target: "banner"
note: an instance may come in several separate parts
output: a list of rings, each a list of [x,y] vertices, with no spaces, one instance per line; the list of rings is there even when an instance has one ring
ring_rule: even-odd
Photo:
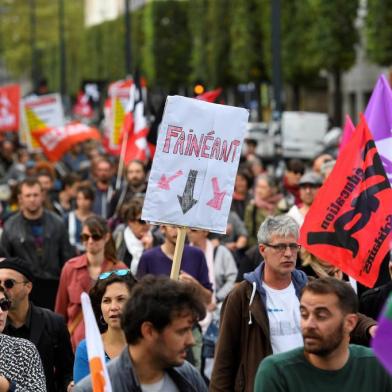
[[[101,335],[95,318],[90,299],[87,293],[83,292],[81,295],[81,300],[85,329],[86,343],[89,363],[92,389],[93,392],[112,392],[112,388],[107,369],[105,358],[105,354]]]
[[[391,184],[392,184],[392,136],[391,132],[392,128],[392,91],[387,80],[384,75],[381,75],[378,80],[373,91],[365,112],[365,117],[368,123],[369,128],[373,136],[385,170]]]
[[[144,112],[144,101],[140,78],[136,75],[133,83],[130,89],[130,94],[128,111],[125,118],[123,126],[123,134],[122,136],[125,149],[121,156],[126,166],[132,159],[137,159],[143,161],[153,157],[147,142],[147,137],[149,130]]]
[[[111,101],[110,108],[111,112],[109,116],[111,122],[109,125],[109,149],[116,151],[120,149],[123,125],[129,104],[129,92],[133,82],[132,80],[122,80],[112,83],[109,87],[109,97]]]
[[[32,96],[22,99],[22,110],[24,129],[26,141],[25,141],[29,149],[39,149],[40,147],[39,143],[34,134],[45,129],[56,127],[61,127],[65,124],[63,108],[60,95],[58,94],[47,94],[49,95],[37,96]]]
[[[340,155],[332,172],[325,183],[319,191],[306,217],[301,229],[300,242],[307,250],[319,258],[336,266],[361,283],[369,287],[373,287],[377,279],[381,262],[388,251],[391,239],[392,221],[391,209],[392,201],[392,191],[374,142],[367,126],[365,118],[361,115],[361,120],[351,140],[344,150],[344,154]]]
[[[378,321],[378,326],[376,332],[376,334],[371,343],[371,346],[375,354],[378,359],[383,365],[388,372],[392,375],[392,310],[392,293],[390,293],[389,297],[386,302],[384,309]]]
[[[351,138],[355,130],[355,126],[354,126],[350,117],[348,114],[346,114],[344,128],[339,147],[339,155],[343,149],[349,141]]]
[[[141,219],[152,222],[199,228],[219,233],[226,233],[227,219],[231,204],[235,178],[238,167],[242,144],[249,115],[248,111],[242,108],[220,105],[180,96],[168,96],[159,134]]]
[[[4,132],[11,131],[17,132],[19,130],[20,114],[20,86],[15,84],[16,85],[11,85],[0,87],[0,132]]]
[[[52,161],[57,161],[74,145],[89,140],[100,140],[100,134],[98,130],[81,123],[74,122],[61,127],[50,128],[43,130],[37,131],[34,135],[47,158]]]

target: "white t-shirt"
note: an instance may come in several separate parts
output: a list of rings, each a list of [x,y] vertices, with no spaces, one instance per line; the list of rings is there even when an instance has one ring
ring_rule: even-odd
[[[167,373],[165,373],[163,378],[156,383],[152,384],[141,384],[141,390],[144,392],[179,392],[179,389]]]
[[[262,285],[266,292],[266,302],[268,318],[269,318],[271,343],[273,352],[275,354],[291,350],[298,347],[303,346],[303,340],[300,328],[300,318],[299,301],[295,293],[295,289],[292,281],[286,289],[278,290],[271,288],[262,281]]]
[[[287,215],[291,217],[297,222],[300,227],[303,225],[305,216],[302,213],[296,205],[293,205],[287,213]]]

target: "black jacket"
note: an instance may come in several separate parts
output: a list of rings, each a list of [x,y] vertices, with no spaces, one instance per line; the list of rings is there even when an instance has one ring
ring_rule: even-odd
[[[29,329],[30,335],[28,338],[37,348],[40,355],[46,379],[47,392],[61,392],[66,391],[69,383],[73,378],[73,367],[74,357],[67,327],[63,316],[57,314],[47,309],[35,306],[31,302]],[[8,324],[5,328],[3,333],[12,336],[12,327]]]
[[[360,301],[360,312],[376,320],[377,320],[387,299],[389,295],[392,291],[392,280],[386,284],[364,292],[361,296]]]
[[[63,264],[75,254],[69,242],[67,229],[61,218],[48,210],[44,210],[42,217],[44,244],[42,257],[38,255],[36,246],[29,222],[23,216],[20,212],[14,215],[7,220],[4,226],[4,230],[1,237],[1,245],[6,256],[11,257],[18,257],[31,262],[31,266],[34,276],[43,279],[59,279],[60,274]]]

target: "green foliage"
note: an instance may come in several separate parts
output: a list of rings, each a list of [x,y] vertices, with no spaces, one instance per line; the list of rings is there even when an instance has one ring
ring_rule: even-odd
[[[366,27],[367,49],[370,59],[379,64],[385,66],[389,66],[392,62],[392,0],[368,0],[368,13],[366,23]]]
[[[131,14],[132,68],[139,67],[151,87],[171,89],[188,86],[197,80],[201,80],[210,88],[231,86],[240,83],[268,81],[271,76],[271,0],[194,0],[184,1],[167,0],[163,1],[148,1],[145,6]],[[311,83],[322,68],[332,71],[349,69],[355,58],[354,46],[359,38],[353,24],[357,13],[358,0],[291,0],[281,2],[281,29],[282,64],[284,81],[302,85]],[[125,77],[125,37],[124,16],[89,28],[84,27],[83,2],[79,0],[64,0],[67,67],[67,91],[75,94],[83,79],[101,79],[112,81]],[[30,11],[28,0],[0,1],[0,7],[4,3],[10,4],[6,14],[0,15],[1,40],[0,45],[6,65],[15,77],[31,74]],[[58,90],[60,70],[59,56],[58,1],[36,0],[37,18],[37,47],[41,75],[48,78],[50,90]],[[369,0],[369,50],[374,59],[381,63],[389,63],[391,56],[389,30],[392,20],[392,0]]]
[[[189,82],[192,83],[198,81],[208,82],[207,77],[208,73],[207,54],[207,39],[209,27],[206,16],[208,8],[208,0],[194,0],[188,3],[188,20],[190,35],[190,40],[191,54],[190,59],[191,73]]]
[[[318,42],[315,42],[316,38],[314,30],[318,28],[319,22],[316,17],[317,15],[317,10],[311,0],[292,0],[288,2],[283,2],[281,15],[282,17],[281,34],[282,64],[284,80],[294,85],[308,84],[318,75],[319,69],[319,59],[317,49]]]
[[[229,73],[228,61],[229,45],[229,38],[227,31],[230,22],[227,11],[230,1],[228,0],[209,0],[208,5],[206,17],[208,25],[207,47],[206,45],[207,53],[208,77],[207,77],[209,85],[214,86],[225,86],[231,84]]]
[[[189,44],[190,39],[189,34],[187,12],[188,2],[174,1],[169,0],[165,1],[149,2],[145,8],[145,16],[144,20],[145,34],[145,44],[143,48],[143,68],[150,83],[154,85],[171,89],[176,88],[184,84],[190,74],[189,61],[190,57]]]
[[[319,66],[333,72],[337,70],[342,71],[347,70],[355,63],[355,46],[358,42],[359,38],[355,23],[358,7],[358,0],[336,0],[332,1],[316,0],[310,0],[315,11],[316,22],[312,31],[314,35],[313,45],[319,59]]]

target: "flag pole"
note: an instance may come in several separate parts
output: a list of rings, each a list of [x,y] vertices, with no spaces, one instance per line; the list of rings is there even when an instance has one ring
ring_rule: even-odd
[[[118,168],[116,181],[115,186],[115,190],[119,190],[121,185],[121,179],[124,166],[124,160],[126,148],[128,141],[129,134],[128,130],[123,130],[123,138],[122,142],[120,155]]]
[[[122,131],[123,136],[120,154],[120,156],[118,168],[116,181],[115,186],[115,190],[119,190],[121,185],[121,179],[124,166],[124,161],[127,143],[128,143],[129,131],[129,129],[124,129],[124,121],[123,124],[123,133]],[[132,95],[132,91],[135,87],[134,85],[135,81],[133,79],[130,87],[129,98],[129,107],[128,112],[134,112],[135,107],[134,96],[134,92]],[[134,127],[134,122],[133,125]]]
[[[178,227],[177,230],[177,234],[176,245],[173,258],[170,278],[174,280],[178,280],[181,265],[181,261],[183,253],[185,241],[186,233],[186,227]]]

